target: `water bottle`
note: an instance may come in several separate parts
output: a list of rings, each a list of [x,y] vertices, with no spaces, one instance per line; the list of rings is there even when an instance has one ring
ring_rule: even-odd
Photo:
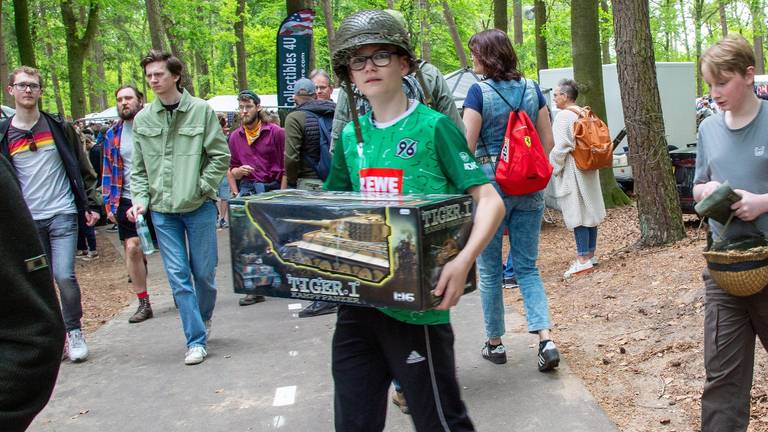
[[[144,255],[149,255],[155,253],[157,250],[154,245],[150,231],[148,226],[142,214],[139,214],[136,221],[136,227],[137,233],[139,238],[142,251]]]

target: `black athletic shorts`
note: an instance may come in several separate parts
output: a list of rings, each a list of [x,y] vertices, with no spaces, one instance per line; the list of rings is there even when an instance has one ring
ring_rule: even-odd
[[[115,216],[118,227],[118,234],[121,241],[138,236],[135,223],[130,221],[127,217],[127,212],[133,205],[131,199],[121,198],[119,204],[117,213]],[[157,245],[157,240],[149,211],[147,211],[144,216],[150,230],[153,240]]]

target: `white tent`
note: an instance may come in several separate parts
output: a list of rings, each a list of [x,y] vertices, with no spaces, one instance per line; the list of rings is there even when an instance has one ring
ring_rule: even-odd
[[[208,104],[212,107],[215,112],[223,113],[238,112],[238,104],[237,95],[218,95],[220,96],[215,96],[207,100]],[[278,108],[277,101],[277,95],[259,95],[262,107],[267,109],[274,110]]]
[[[117,107],[112,107],[98,113],[93,113],[86,115],[83,119],[90,122],[114,120],[114,119],[118,118]]]
[[[238,112],[238,104],[237,95],[218,95],[207,100],[208,104],[212,107],[215,112],[225,113],[234,112]],[[260,101],[263,108],[274,111],[280,108],[293,108],[293,106],[278,106],[277,95],[273,94],[267,94],[263,95],[259,94]],[[332,99],[336,102],[338,95],[338,89],[334,89],[332,95]]]
[[[463,102],[467,95],[468,90],[471,85],[482,80],[483,76],[477,74],[469,68],[463,68],[445,75],[444,77],[453,96],[458,109],[461,110]]]

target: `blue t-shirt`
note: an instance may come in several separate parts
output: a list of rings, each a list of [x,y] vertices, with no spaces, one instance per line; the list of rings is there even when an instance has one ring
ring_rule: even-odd
[[[478,83],[474,83],[469,89],[466,97],[464,101],[464,108],[470,108],[479,113],[483,113],[483,102],[482,91]],[[537,83],[532,81],[539,101],[539,110],[546,105],[546,101]],[[518,101],[508,101],[511,103],[515,103]]]

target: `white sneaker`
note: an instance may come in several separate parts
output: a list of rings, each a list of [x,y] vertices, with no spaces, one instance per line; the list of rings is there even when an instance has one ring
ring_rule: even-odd
[[[599,265],[599,261],[597,257],[598,256],[594,256],[590,258],[590,262],[591,262],[593,266],[595,266]]]
[[[593,265],[591,261],[588,261],[584,263],[580,263],[577,259],[571,265],[568,270],[564,273],[563,278],[567,279],[571,277],[582,273],[587,272],[593,269]]]
[[[88,348],[84,337],[80,329],[75,329],[68,332],[67,337],[67,350],[70,361],[74,363],[85,361],[88,356]]]
[[[212,325],[211,320],[205,320],[204,323],[205,328],[206,332],[206,339],[209,339],[211,334]]]
[[[199,346],[193,346],[187,350],[185,358],[185,365],[195,365],[203,362],[207,354],[205,347]]]

